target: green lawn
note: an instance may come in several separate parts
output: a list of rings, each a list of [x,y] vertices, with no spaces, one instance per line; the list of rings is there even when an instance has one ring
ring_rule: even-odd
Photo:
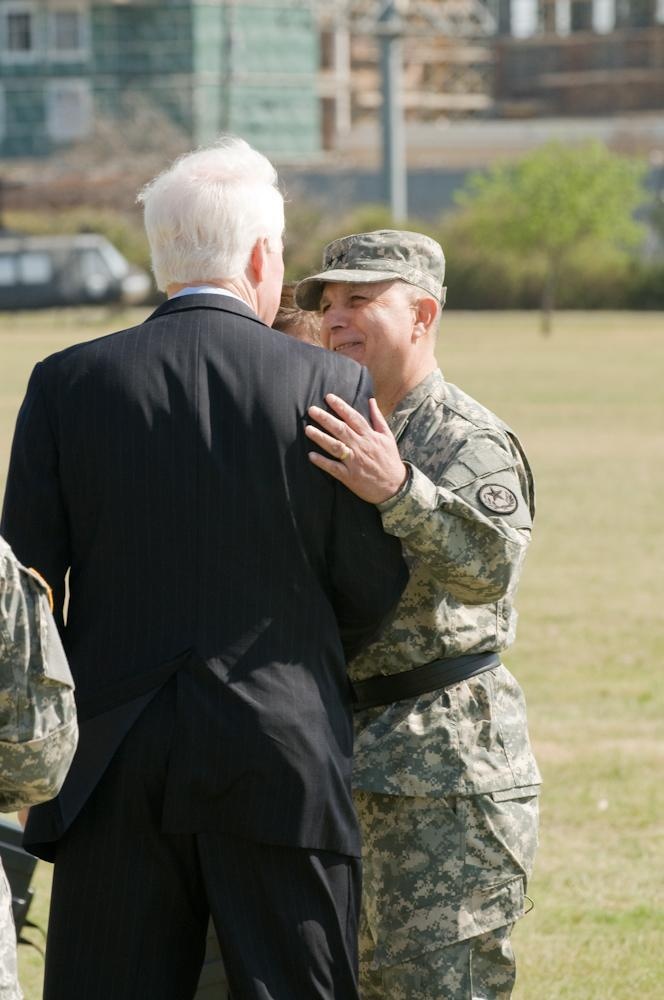
[[[439,353],[446,375],[498,412],[519,431],[534,467],[538,489],[536,531],[518,602],[521,614],[519,639],[506,661],[520,679],[528,696],[532,737],[544,777],[541,845],[530,893],[536,906],[514,934],[521,968],[515,1000],[646,1000],[658,996],[664,979],[664,922],[662,750],[663,694],[660,680],[664,646],[664,522],[661,499],[664,495],[664,314],[561,313],[552,338],[540,338],[536,314],[445,313]],[[33,361],[60,347],[134,321],[129,316],[91,311],[0,316],[0,491],[6,466],[12,425]],[[41,960],[35,951],[21,946],[21,964],[26,1000],[40,996]],[[33,916],[45,923],[49,869],[40,865]]]

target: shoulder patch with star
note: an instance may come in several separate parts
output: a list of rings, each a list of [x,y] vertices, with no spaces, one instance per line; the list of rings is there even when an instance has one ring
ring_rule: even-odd
[[[511,514],[518,508],[518,500],[515,494],[508,488],[499,484],[493,484],[489,483],[482,486],[478,493],[478,499],[484,507],[493,513],[502,514]]]

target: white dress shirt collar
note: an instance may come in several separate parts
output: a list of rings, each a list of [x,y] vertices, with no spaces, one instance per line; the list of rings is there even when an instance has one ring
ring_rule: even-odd
[[[215,294],[228,296],[234,298],[247,305],[241,297],[235,293],[227,289],[214,285],[197,285],[193,286],[188,286],[170,296],[170,298],[174,298],[190,294]]]

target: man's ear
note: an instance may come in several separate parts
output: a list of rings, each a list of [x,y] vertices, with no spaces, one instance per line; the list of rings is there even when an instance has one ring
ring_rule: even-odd
[[[434,297],[426,295],[416,301],[416,317],[414,330],[413,332],[415,339],[426,336],[435,322],[438,312],[438,303]]]
[[[249,262],[250,277],[255,285],[259,284],[263,278],[266,262],[266,240],[262,238],[258,238],[251,251]]]

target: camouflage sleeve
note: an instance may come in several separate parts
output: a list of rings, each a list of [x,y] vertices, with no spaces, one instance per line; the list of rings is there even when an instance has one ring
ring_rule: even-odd
[[[23,1000],[23,994],[19,986],[17,964],[17,949],[16,932],[12,909],[12,891],[0,861],[0,997],[4,1000]]]
[[[486,430],[466,439],[451,460],[439,469],[429,455],[426,465],[433,478],[409,461],[410,476],[399,494],[379,506],[385,531],[402,539],[407,552],[422,560],[447,591],[456,599],[468,604],[493,603],[515,588],[531,532],[532,520],[529,505],[527,476],[515,451],[497,434]]]
[[[49,607],[48,587],[34,574],[20,565],[5,542],[0,540],[0,811],[11,811],[52,798],[57,794],[64,780],[76,747],[78,733],[71,675]]]

